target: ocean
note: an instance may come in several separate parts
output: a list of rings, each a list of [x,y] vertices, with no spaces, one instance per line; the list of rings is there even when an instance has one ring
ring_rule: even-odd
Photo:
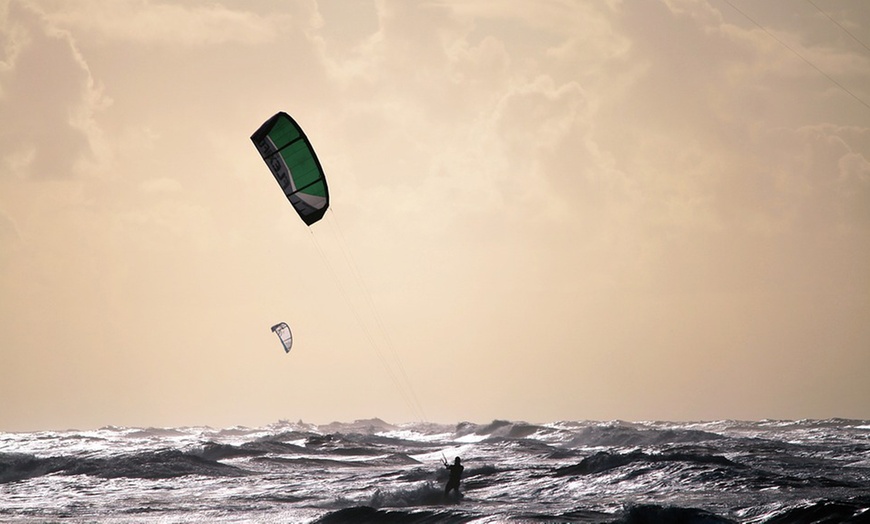
[[[353,522],[421,523],[451,522],[693,523],[870,523],[870,421],[843,420],[674,422],[568,421],[540,424],[506,421],[445,425],[428,423],[394,424],[376,419],[323,425],[283,421],[263,427],[194,427],[160,428],[105,427],[101,429],[0,433],[0,523],[176,523],[195,522],[330,523]],[[441,462],[459,456],[463,462],[462,498],[443,495],[448,472]]]

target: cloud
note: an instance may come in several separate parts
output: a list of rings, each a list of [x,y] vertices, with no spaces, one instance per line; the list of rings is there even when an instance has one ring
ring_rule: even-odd
[[[0,210],[0,271],[5,270],[5,261],[18,246],[21,240],[21,236],[16,223],[13,218]]]
[[[218,3],[199,4],[181,4],[147,0],[118,0],[108,4],[95,0],[83,0],[74,4],[66,2],[56,4],[48,18],[57,26],[73,28],[78,32],[87,32],[90,38],[136,43],[190,46],[206,46],[228,43],[247,45],[258,45],[275,40],[288,18],[299,16],[307,18],[312,16],[310,9],[306,9],[305,4],[287,5],[291,14],[285,15],[272,14],[260,15],[241,9],[233,9]]]
[[[712,3],[686,0],[665,3],[631,2],[610,5],[549,3],[534,13],[488,3],[435,3],[428,7],[382,4],[377,36],[367,40],[365,75],[343,77],[345,91],[361,98],[345,115],[348,151],[361,147],[368,155],[357,158],[353,170],[363,178],[362,165],[380,167],[364,179],[380,189],[368,193],[368,204],[395,227],[419,228],[469,242],[464,248],[508,242],[512,249],[545,252],[556,239],[573,247],[558,254],[595,272],[589,257],[620,262],[610,264],[611,280],[661,286],[679,281],[682,287],[709,286],[698,279],[670,278],[671,252],[685,254],[685,264],[701,264],[710,283],[722,276],[721,289],[733,284],[748,285],[759,273],[755,259],[734,262],[744,268],[731,272],[697,251],[720,244],[714,252],[747,252],[771,237],[844,229],[843,194],[828,183],[844,162],[860,173],[868,149],[851,138],[851,156],[841,162],[835,145],[815,141],[803,131],[839,117],[794,109],[825,104],[829,95],[816,88],[829,81],[753,25],[737,25]],[[858,209],[863,195],[857,175],[851,180],[852,209]],[[427,64],[427,72],[418,72],[412,60]],[[795,149],[813,155],[813,160],[794,156]]]
[[[610,118],[610,127],[600,126],[607,134],[599,135],[603,146],[611,150],[619,166],[634,179],[651,203],[704,202],[718,218],[710,224],[740,227],[754,223],[785,224],[803,197],[797,192],[798,180],[811,180],[807,199],[830,194],[819,180],[834,174],[838,163],[831,144],[815,143],[806,130],[827,128],[827,133],[843,134],[828,127],[843,116],[837,104],[830,104],[830,81],[753,25],[743,29],[730,23],[703,2],[669,2],[681,8],[669,11],[654,3],[647,3],[627,14],[621,27],[633,40],[630,60],[648,65],[626,92],[604,102],[603,118]],[[841,50],[817,48],[818,60],[842,54]],[[866,143],[859,145],[851,132],[852,152],[867,155]],[[854,111],[864,109],[841,92],[838,98]],[[618,120],[624,124],[619,132],[612,127]],[[864,67],[861,74],[867,79],[870,67]],[[803,155],[793,156],[796,149]]]
[[[10,314],[2,329],[30,355],[38,345],[27,328],[49,317],[74,329],[66,356],[79,362],[77,381],[98,383],[89,364],[99,362],[119,387],[131,369],[141,383],[169,393],[185,389],[180,359],[203,359],[202,398],[220,398],[241,360],[271,374],[245,374],[286,396],[286,368],[274,366],[266,318],[292,319],[306,345],[292,368],[307,371],[292,387],[309,388],[327,372],[350,388],[365,387],[356,362],[376,365],[359,333],[318,254],[351,251],[409,367],[430,406],[443,401],[449,417],[493,416],[490,410],[464,414],[433,379],[458,360],[470,395],[503,390],[502,417],[780,416],[777,401],[756,387],[781,388],[776,366],[793,356],[794,384],[809,376],[818,346],[843,353],[866,346],[870,202],[870,129],[863,106],[722,2],[690,0],[604,2],[524,1],[218,2],[13,0],[0,9],[0,118],[0,175],[0,237],[9,270],[0,276]],[[328,174],[334,212],[309,230],[302,226],[247,137],[276,110],[289,111],[306,130]],[[805,4],[776,0],[751,7],[759,20],[848,86],[870,85],[865,58],[821,27],[831,23]],[[298,415],[323,417],[388,405],[360,397],[358,407],[327,396]],[[68,374],[64,364],[54,373],[16,379],[28,396],[55,394]],[[541,392],[554,380],[564,385],[542,415],[522,391],[500,386],[520,381]],[[711,384],[739,384],[752,404],[725,414]],[[106,422],[159,420],[159,414],[106,408]],[[678,387],[710,390],[691,411],[680,405]],[[267,418],[287,408],[279,403],[244,415]],[[129,389],[130,399],[158,408],[167,404]],[[866,381],[840,387],[862,393]],[[867,359],[857,349],[848,366]],[[360,360],[335,366],[335,356]],[[222,420],[239,423],[231,409]]]
[[[182,185],[177,179],[168,178],[162,177],[164,178],[156,178],[147,180],[140,184],[141,190],[147,193],[166,193],[168,194],[180,192],[182,189]]]
[[[14,1],[8,4],[5,16],[0,19],[3,26],[1,33],[7,34],[0,56],[5,56],[0,72],[0,121],[16,123],[0,128],[0,175],[22,178],[28,176],[43,179],[73,177],[83,161],[94,161],[95,148],[99,141],[99,131],[93,122],[93,113],[107,102],[95,84],[85,61],[68,33],[52,28],[41,13],[21,2]]]

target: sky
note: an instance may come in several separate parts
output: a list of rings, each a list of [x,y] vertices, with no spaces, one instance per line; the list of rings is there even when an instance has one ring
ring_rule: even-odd
[[[120,426],[260,426],[283,420],[323,423],[378,417],[389,422],[785,419],[845,417],[870,420],[870,25],[870,6],[862,0],[769,0],[316,1],[0,0],[0,432]],[[287,111],[305,128],[326,172],[332,202],[326,217],[309,228],[298,218],[251,142],[249,136],[277,111]],[[269,326],[284,320],[294,329],[294,349],[286,355]]]

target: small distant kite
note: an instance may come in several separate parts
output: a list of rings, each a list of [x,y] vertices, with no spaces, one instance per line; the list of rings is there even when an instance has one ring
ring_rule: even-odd
[[[271,331],[276,334],[279,338],[283,346],[286,353],[289,353],[290,349],[291,349],[293,340],[292,333],[289,327],[286,323],[282,322],[271,327]]]

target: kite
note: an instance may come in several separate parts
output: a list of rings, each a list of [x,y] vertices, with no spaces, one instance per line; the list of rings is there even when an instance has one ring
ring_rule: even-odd
[[[271,327],[271,331],[276,334],[279,338],[283,346],[286,353],[290,353],[289,352],[292,346],[293,339],[292,338],[292,333],[289,327],[286,323],[282,322]]]
[[[250,138],[291,204],[304,222],[309,226],[321,219],[329,207],[329,198],[328,189],[322,167],[307,137],[295,120],[284,112],[279,112],[264,123]]]

